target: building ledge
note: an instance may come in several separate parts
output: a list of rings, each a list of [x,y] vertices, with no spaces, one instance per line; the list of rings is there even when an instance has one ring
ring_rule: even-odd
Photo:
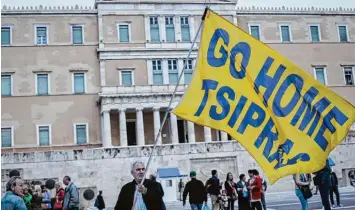
[[[175,85],[137,85],[133,86],[103,86],[101,90],[101,93],[99,93],[99,96],[103,97],[122,96],[142,95],[142,96],[163,95],[171,95],[175,89]],[[188,85],[178,85],[177,92],[180,93],[184,93],[187,88]]]

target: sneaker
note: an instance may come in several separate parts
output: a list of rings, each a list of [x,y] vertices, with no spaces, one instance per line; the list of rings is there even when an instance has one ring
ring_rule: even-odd
[[[340,204],[336,207],[340,208],[345,206],[341,204]]]
[[[332,208],[336,208],[336,206],[334,205],[332,205]]]

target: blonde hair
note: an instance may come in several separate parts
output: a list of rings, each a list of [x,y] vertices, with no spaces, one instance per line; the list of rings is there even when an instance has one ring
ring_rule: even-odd
[[[58,184],[59,188],[62,188],[62,183],[61,182],[57,182],[55,185],[57,186]]]

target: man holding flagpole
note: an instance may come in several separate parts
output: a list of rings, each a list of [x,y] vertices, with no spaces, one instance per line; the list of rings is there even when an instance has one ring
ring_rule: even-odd
[[[131,210],[132,208],[135,210],[163,210],[162,203],[162,194],[159,187],[157,183],[151,180],[147,179],[144,180],[143,184],[141,184],[145,174],[145,167],[144,163],[140,161],[137,161],[132,164],[131,173],[134,178],[133,182],[130,182],[123,186],[119,195],[115,208],[115,210]]]

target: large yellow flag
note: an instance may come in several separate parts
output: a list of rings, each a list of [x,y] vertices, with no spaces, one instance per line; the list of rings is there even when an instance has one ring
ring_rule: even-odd
[[[268,177],[271,183],[275,183],[278,179],[290,174],[315,172],[323,167],[331,150],[341,143],[355,119],[355,107],[339,96],[277,52],[254,38],[209,9],[205,19],[197,64],[192,81],[183,99],[173,111],[177,116],[195,123],[227,132],[236,140],[240,142],[250,154],[254,157]]]

